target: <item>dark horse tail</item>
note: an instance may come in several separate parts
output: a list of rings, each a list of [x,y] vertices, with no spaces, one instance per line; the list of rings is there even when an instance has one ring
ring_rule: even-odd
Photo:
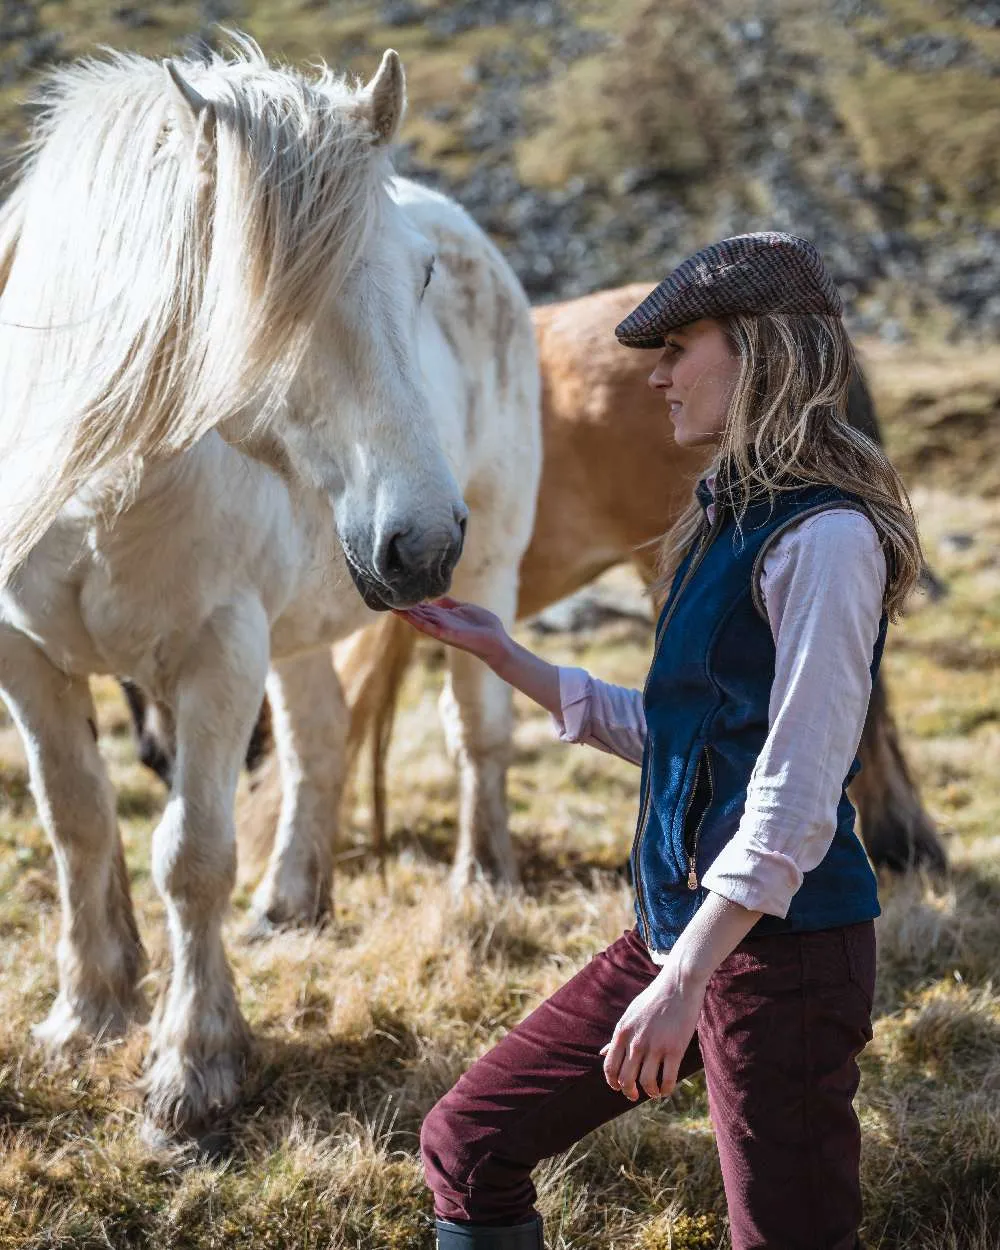
[[[922,802],[905,759],[883,679],[880,673],[875,681],[859,748],[862,767],[849,792],[858,812],[864,844],[875,865],[899,872],[913,866],[942,871],[947,865],[945,849]],[[849,422],[880,446],[884,444],[871,392],[860,365],[855,370],[848,394],[848,416]],[[935,598],[945,593],[943,584],[925,564],[921,572],[921,585]]]

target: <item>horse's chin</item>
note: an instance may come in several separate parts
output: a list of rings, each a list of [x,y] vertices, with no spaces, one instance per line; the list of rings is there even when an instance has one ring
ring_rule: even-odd
[[[390,586],[360,569],[348,557],[347,565],[358,592],[367,607],[375,611],[406,610],[426,600],[436,598],[446,593],[450,585],[450,577],[432,576],[425,575],[399,587]]]
[[[386,612],[396,605],[388,601],[385,596],[385,588],[355,567],[352,561],[348,558],[347,565],[351,576],[356,588],[364,603],[369,609],[380,612]]]

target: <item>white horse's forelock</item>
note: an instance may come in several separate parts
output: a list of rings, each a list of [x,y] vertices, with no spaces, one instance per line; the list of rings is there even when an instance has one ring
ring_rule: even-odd
[[[50,79],[19,185],[0,218],[0,278],[8,279],[0,305],[0,587],[4,584],[73,494],[89,481],[119,481],[147,459],[179,451],[234,414],[252,412],[262,421],[280,410],[325,300],[353,268],[382,212],[382,190],[389,172],[361,92],[323,67],[310,79],[288,68],[271,68],[253,41],[238,36],[226,57],[174,63],[179,73],[210,106],[198,118],[159,64],[137,56],[114,54],[57,71]]]

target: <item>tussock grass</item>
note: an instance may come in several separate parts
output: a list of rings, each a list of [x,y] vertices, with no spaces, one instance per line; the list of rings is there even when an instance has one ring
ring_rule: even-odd
[[[676,0],[668,6],[643,0],[620,0],[603,8],[602,19],[619,36],[609,51],[579,60],[555,80],[528,97],[537,117],[537,129],[520,144],[518,167],[523,180],[541,186],[560,186],[572,175],[607,181],[630,167],[652,169],[676,181],[678,194],[699,181],[714,182],[727,153],[727,138],[734,120],[727,96],[727,75],[719,57],[722,24],[733,5],[705,6],[693,0]]]
[[[704,196],[724,192],[753,202],[757,192],[733,158],[758,120],[740,76],[741,62],[755,64],[761,53],[752,43],[733,46],[733,28],[752,16],[744,3],[728,0],[707,7],[688,0],[659,4],[644,0],[617,0],[611,4],[578,7],[613,38],[608,48],[572,65],[568,72],[528,96],[537,123],[520,145],[519,170],[525,181],[555,186],[574,174],[609,184],[622,172],[636,168],[677,183],[676,193]],[[949,36],[994,58],[1000,50],[995,34],[926,0],[874,6],[870,16],[857,15],[848,26],[802,0],[785,0],[754,14],[761,19],[775,18],[775,38],[784,50],[783,72],[768,85],[778,99],[807,62],[811,66],[798,87],[821,96],[835,126],[822,137],[828,161],[847,151],[858,158],[861,169],[895,198],[899,214],[918,220],[943,208],[992,222],[1000,173],[994,142],[1000,99],[1000,85],[976,60],[931,73],[877,56],[875,48],[919,36]],[[800,151],[803,170],[814,168],[818,154],[808,130],[795,126],[795,106],[782,115],[780,108],[771,121],[783,130],[782,145]]]
[[[865,168],[917,204],[930,193],[939,201],[946,200],[960,211],[971,211],[990,220],[994,220],[997,186],[1000,181],[1000,157],[991,138],[1000,122],[1000,82],[975,70],[953,69],[934,75],[908,73],[871,62],[863,70],[842,81],[838,96],[841,114],[855,140]]]
[[[939,486],[954,495],[952,517],[960,523],[963,506],[975,513],[978,497],[995,498],[1000,492],[1000,386],[998,382],[996,352],[971,345],[924,342],[918,352],[895,352],[878,343],[866,343],[866,354],[871,361],[876,402],[891,434],[891,451],[902,472],[923,490]],[[983,547],[966,559],[982,558]],[[970,455],[974,446],[979,454]]]

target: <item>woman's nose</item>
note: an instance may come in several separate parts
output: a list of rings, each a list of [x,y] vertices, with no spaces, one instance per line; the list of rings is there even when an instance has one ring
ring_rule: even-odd
[[[652,390],[667,389],[670,385],[672,380],[669,368],[661,361],[656,366],[648,379],[648,385]]]

